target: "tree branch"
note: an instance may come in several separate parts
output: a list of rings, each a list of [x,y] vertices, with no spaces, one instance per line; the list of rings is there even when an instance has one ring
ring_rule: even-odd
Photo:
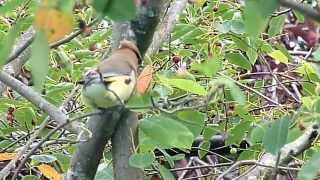
[[[87,124],[88,130],[92,132],[92,137],[88,137],[86,134],[81,134],[80,139],[85,140],[87,139],[87,141],[82,141],[77,145],[77,149],[73,156],[71,161],[71,165],[67,175],[67,179],[94,179],[98,166],[102,157],[105,146],[108,141],[111,137],[114,131],[115,127],[118,122],[120,115],[121,115],[119,111],[121,107],[116,107],[102,112],[102,115],[92,117],[89,119]]]
[[[148,48],[151,43],[155,30],[159,22],[162,13],[161,11],[167,2],[163,0],[150,0],[145,4],[141,4],[137,9],[137,18],[129,22],[113,23],[112,46],[113,50],[118,47],[119,43],[122,39],[126,39],[136,41],[142,57],[146,52]]]
[[[5,72],[1,71],[0,72],[0,81],[4,84],[10,87],[32,103],[37,107],[48,114],[49,115],[51,119],[55,120],[58,124],[62,124],[68,121],[68,117],[60,110],[56,107],[47,101],[31,88],[14,78]],[[71,128],[69,125],[67,129],[74,132],[75,130]]]
[[[16,76],[20,74],[21,68],[29,58],[31,54],[31,50],[28,44],[33,41],[32,40],[35,32],[33,28],[31,26],[27,31],[23,33],[19,39],[17,40],[11,53],[9,57],[9,60],[13,58],[15,59],[13,62],[13,59],[10,63],[6,64],[3,68],[3,72],[4,71],[11,75]],[[5,91],[6,87],[3,83],[0,83],[0,96]]]
[[[103,153],[104,147],[116,129],[115,134],[112,139],[113,147],[113,159],[118,161],[114,163],[115,174],[116,180],[125,180],[129,177],[133,180],[138,180],[143,179],[143,170],[131,168],[130,169],[128,159],[133,152],[133,147],[131,143],[124,146],[123,142],[131,142],[135,138],[132,132],[136,132],[138,119],[130,112],[126,110],[124,114],[119,114],[115,109],[101,117],[92,117],[88,122],[89,129],[94,135],[86,142],[78,143],[76,152],[73,156],[70,169],[68,173],[68,179],[93,179]],[[113,49],[118,48],[120,40],[126,39],[137,42],[137,45],[142,55],[145,53],[150,44],[156,27],[159,21],[159,18],[162,6],[165,1],[161,0],[149,0],[146,4],[142,4],[137,7],[137,18],[134,20],[129,22],[113,23],[112,46]],[[118,114],[115,116],[110,117],[110,112]],[[126,168],[117,169],[120,167],[124,167]],[[119,125],[116,127],[117,122]]]
[[[142,170],[130,166],[128,162],[130,157],[135,151],[135,147],[137,144],[137,138],[138,133],[137,129],[138,123],[138,119],[135,113],[128,111],[126,111],[123,115],[112,138],[112,147],[113,165],[113,169],[116,180],[124,180],[128,178],[138,180],[143,179],[144,174]]]
[[[169,4],[169,8],[162,21],[158,29],[154,34],[152,42],[148,50],[148,54],[152,54],[157,52],[159,49],[162,43],[167,40],[169,35],[175,26],[176,23],[179,17],[182,12],[186,7],[188,2],[188,0],[176,0]]]
[[[315,10],[310,7],[308,7],[305,5],[304,5],[301,3],[291,0],[279,0],[280,5],[281,5],[285,7],[293,9],[300,12],[301,13],[316,21],[320,22],[320,14],[319,12]]]
[[[279,162],[279,165],[284,166],[288,164],[293,160],[293,157],[300,155],[300,154],[311,146],[314,140],[318,135],[319,131],[319,125],[315,123],[311,125],[304,131],[304,133],[294,141],[285,145],[281,150],[281,154]],[[249,178],[250,177],[256,177],[258,178],[261,174],[265,174],[270,175],[271,171],[273,170],[262,166],[258,166],[254,168],[249,170],[247,170],[249,171],[242,173],[246,175],[241,176],[240,180],[245,180]],[[262,164],[269,166],[275,166],[276,162],[276,156],[269,153],[266,153],[260,158],[259,163]]]

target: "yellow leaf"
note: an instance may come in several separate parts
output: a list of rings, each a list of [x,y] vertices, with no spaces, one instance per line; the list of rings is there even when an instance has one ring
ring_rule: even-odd
[[[69,34],[72,30],[72,14],[66,13],[53,8],[47,7],[40,7],[35,14],[35,28],[38,30],[42,30],[46,33],[47,37],[50,42],[55,41],[56,41],[62,38],[67,34]]]
[[[0,153],[0,161],[12,160],[12,159],[16,158],[16,155],[18,154],[14,153]]]
[[[60,174],[52,167],[46,164],[42,164],[36,167],[39,169],[39,170],[44,176],[50,180],[61,180],[62,178]]]
[[[205,2],[205,0],[195,0],[195,3],[199,6],[203,6],[203,5]]]
[[[288,62],[288,57],[285,55],[279,50],[276,50],[272,52],[268,54],[268,55],[274,59],[275,60],[279,61],[279,62],[287,64]]]
[[[138,78],[137,79],[136,90],[137,94],[141,95],[142,94],[147,90],[151,83],[153,76],[153,69],[152,65],[147,65],[140,74]]]

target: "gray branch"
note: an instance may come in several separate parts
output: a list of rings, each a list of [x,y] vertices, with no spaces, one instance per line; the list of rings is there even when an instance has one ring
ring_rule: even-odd
[[[306,6],[301,3],[291,0],[279,0],[280,5],[293,9],[300,12],[301,13],[306,16],[318,22],[320,22],[320,13],[316,10]]]
[[[32,103],[37,107],[38,107],[49,115],[51,119],[55,120],[58,124],[62,124],[69,120],[68,119],[68,118],[63,112],[40,96],[40,95],[31,88],[11,76],[7,73],[3,71],[0,71],[0,81],[7,86],[11,87],[11,88]],[[67,129],[74,132],[75,130],[68,126]]]
[[[102,157],[105,146],[112,135],[121,115],[119,111],[122,108],[117,107],[104,111],[102,115],[98,116],[92,116],[88,121],[87,126],[88,130],[92,132],[91,138],[87,133],[82,133],[80,137],[81,142],[77,144],[77,149],[73,156],[71,161],[71,165],[67,175],[67,179],[71,180],[85,179],[87,180],[94,179],[98,166]]]
[[[319,131],[319,125],[315,123],[307,128],[303,134],[294,141],[285,145],[281,150],[281,156],[280,158],[279,165],[285,166],[289,164],[293,159],[293,157],[295,157],[299,155],[311,146],[313,142],[318,135]],[[243,173],[246,175],[241,176],[240,180],[244,180],[248,179],[252,177],[256,177],[257,178],[263,175],[269,175],[272,173],[272,169],[261,166],[256,166],[254,169],[250,168],[247,172]],[[260,158],[259,163],[270,166],[275,166],[277,157],[276,156],[269,153],[266,153]]]
[[[165,15],[163,19],[160,23],[158,30],[154,33],[153,39],[151,45],[150,45],[148,50],[148,54],[152,54],[157,52],[163,42],[168,40],[168,38],[176,23],[180,15],[186,7],[188,2],[188,0],[177,0],[170,3],[170,4],[166,14]]]
[[[133,138],[138,136],[137,130],[138,120],[136,114],[132,112],[128,111],[124,113],[122,117],[112,138],[112,146],[113,164],[114,174],[116,180],[124,180],[129,178],[136,180],[142,180],[144,175],[142,170],[132,167],[128,164],[131,154],[134,153],[135,147],[137,144],[137,138]]]
[[[76,179],[93,179],[103,153],[104,148],[114,132],[114,134],[112,138],[114,169],[116,180],[127,180],[128,178],[132,180],[139,180],[143,179],[143,170],[132,168],[129,165],[128,159],[133,152],[134,145],[131,143],[136,137],[134,135],[137,130],[138,119],[136,118],[135,114],[126,110],[126,111],[116,116],[105,115],[104,117],[91,117],[88,122],[89,130],[92,132],[93,136],[86,141],[77,145],[77,149],[73,157],[67,179],[71,180]],[[141,4],[137,9],[137,16],[135,20],[129,22],[113,23],[112,46],[113,49],[118,48],[120,40],[126,39],[137,42],[137,45],[143,57],[151,42],[155,30],[159,21],[161,10],[165,1],[163,0],[150,0],[145,4]],[[118,111],[114,111],[115,114]]]
[[[31,27],[26,31],[24,32],[18,40],[17,40],[9,57],[9,59],[13,59],[14,56],[14,60],[7,64],[3,67],[3,71],[4,71],[14,76],[16,76],[20,74],[21,70],[22,67],[25,63],[30,57],[31,53],[31,49],[30,46],[25,49],[21,47],[23,47],[27,44],[33,39],[35,32],[33,28]],[[2,83],[0,83],[0,95],[5,91],[6,87],[7,86]],[[20,53],[17,51],[20,51],[22,50],[24,51]],[[19,54],[17,57],[16,54]]]
[[[136,19],[129,22],[113,23],[112,46],[113,49],[118,47],[121,40],[124,39],[132,40],[136,42],[142,56],[145,54],[148,48],[151,43],[154,33],[158,24],[159,23],[163,8],[167,2],[163,0],[149,0],[146,5],[141,5],[137,7],[137,15]]]

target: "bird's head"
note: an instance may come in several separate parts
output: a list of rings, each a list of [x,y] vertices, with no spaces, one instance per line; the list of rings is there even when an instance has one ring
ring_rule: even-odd
[[[86,86],[88,86],[92,84],[93,83],[103,82],[102,81],[102,77],[100,73],[97,69],[92,69],[88,70],[82,78],[82,79],[79,80],[78,83],[79,84]]]

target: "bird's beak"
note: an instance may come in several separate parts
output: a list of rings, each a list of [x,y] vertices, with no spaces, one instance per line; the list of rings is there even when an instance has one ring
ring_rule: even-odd
[[[82,78],[75,83],[77,84],[84,85],[85,83],[85,82],[84,78]]]
[[[88,71],[78,82],[77,80],[77,84],[84,85],[84,86],[90,84],[90,82],[97,81],[95,80],[100,80],[101,78],[101,76],[99,72],[95,70],[92,70]]]

